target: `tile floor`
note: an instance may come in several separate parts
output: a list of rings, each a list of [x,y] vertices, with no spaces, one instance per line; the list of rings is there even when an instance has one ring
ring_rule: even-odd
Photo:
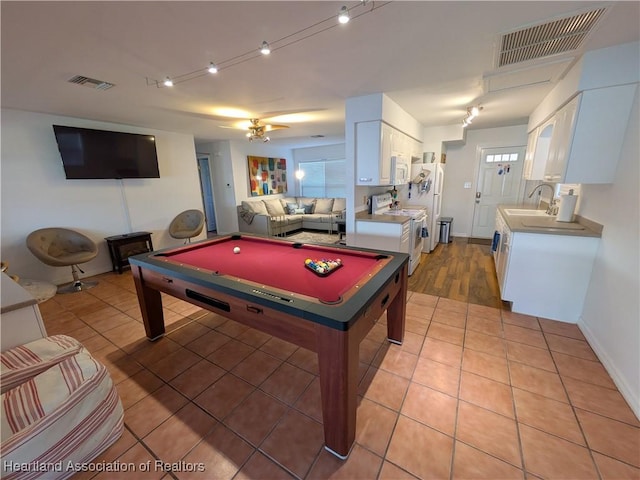
[[[524,316],[493,308],[409,292],[405,340],[402,346],[387,344],[384,315],[361,344],[359,400],[356,443],[347,461],[338,460],[324,450],[317,364],[315,354],[165,295],[164,306],[168,335],[153,344],[145,339],[131,273],[99,275],[100,286],[86,292],[57,296],[40,305],[49,334],[68,334],[83,342],[93,355],[108,366],[125,408],[125,434],[95,462],[145,463],[159,460],[169,465],[164,471],[107,473],[81,472],[73,478],[278,479],[282,478],[407,479],[592,479],[640,478],[640,424],[576,326]],[[184,471],[199,463],[205,468],[203,472]]]

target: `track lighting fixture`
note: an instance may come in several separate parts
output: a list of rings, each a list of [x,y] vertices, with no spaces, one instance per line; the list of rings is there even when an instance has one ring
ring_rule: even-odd
[[[349,13],[347,8],[346,6],[342,6],[339,13],[338,18],[339,23],[344,24],[348,23],[350,19]]]
[[[342,24],[349,22],[368,14],[382,7],[392,4],[393,2],[387,1],[372,2],[368,0],[360,0],[351,7],[343,6],[339,9],[338,22],[336,20],[335,12],[326,18],[277,39],[272,40],[271,44],[265,40],[261,45],[259,50],[262,55],[267,55],[271,53],[272,47],[277,50],[296,44],[307,39],[323,33]],[[147,86],[154,86],[158,88],[169,87],[211,74],[215,74],[223,70],[259,58],[254,48],[248,51],[214,63],[210,62],[208,66],[200,66],[189,72],[171,76],[162,81],[147,77],[146,80]],[[369,3],[371,7],[365,8]]]
[[[463,123],[463,128],[464,128],[470,125],[474,119],[478,116],[483,107],[476,106],[472,106],[467,108],[467,113],[462,123]]]

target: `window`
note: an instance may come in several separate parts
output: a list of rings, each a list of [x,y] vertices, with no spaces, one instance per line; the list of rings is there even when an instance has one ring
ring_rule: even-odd
[[[343,159],[339,160],[325,160],[305,162],[300,162],[297,167],[304,172],[304,176],[300,182],[300,192],[301,196],[322,198],[335,197],[346,197],[346,183],[345,179],[346,161]]]
[[[499,162],[505,163],[514,162],[518,161],[518,153],[507,153],[505,154],[494,154],[486,155],[485,160],[486,163],[501,163]]]

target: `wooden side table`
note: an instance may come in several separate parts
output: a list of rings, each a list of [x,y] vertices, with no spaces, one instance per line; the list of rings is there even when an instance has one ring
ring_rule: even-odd
[[[121,275],[123,272],[123,268],[129,265],[128,259],[130,256],[153,251],[153,247],[150,232],[137,232],[133,233],[119,235],[104,238],[107,242],[113,266],[113,271],[118,271]]]

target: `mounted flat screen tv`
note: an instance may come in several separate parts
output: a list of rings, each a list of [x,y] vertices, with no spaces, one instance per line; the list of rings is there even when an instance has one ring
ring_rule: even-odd
[[[159,172],[154,135],[147,135],[97,130],[65,126],[53,125],[55,135],[67,179],[112,179],[135,178],[159,178]]]

